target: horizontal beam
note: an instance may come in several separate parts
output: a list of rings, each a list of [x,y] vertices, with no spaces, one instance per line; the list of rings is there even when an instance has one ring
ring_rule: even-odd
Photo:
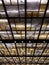
[[[33,43],[49,43],[49,39],[45,40],[46,39],[25,39],[27,40],[23,39],[11,39],[13,40],[7,39],[9,40],[0,40],[0,44],[1,42],[4,43],[15,43],[13,42],[19,43],[23,43],[21,42],[26,43],[30,43],[28,42]]]
[[[49,55],[0,55],[0,57],[49,57]]]
[[[49,63],[40,63],[34,62],[36,63],[30,63],[32,62],[28,63],[24,62],[25,63],[21,63],[21,64],[45,64],[43,65],[47,64],[45,65],[49,64]],[[15,64],[13,62],[0,62],[0,64]],[[20,64],[20,63],[15,63],[16,64]]]
[[[10,19],[25,19],[25,17],[7,17]],[[26,17],[26,19],[42,19],[43,17]],[[5,17],[0,17],[0,19],[8,19]],[[49,17],[46,17],[44,18],[48,18],[49,20]]]

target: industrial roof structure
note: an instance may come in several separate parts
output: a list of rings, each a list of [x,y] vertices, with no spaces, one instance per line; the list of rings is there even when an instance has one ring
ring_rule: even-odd
[[[49,0],[0,0],[0,65],[49,65]]]

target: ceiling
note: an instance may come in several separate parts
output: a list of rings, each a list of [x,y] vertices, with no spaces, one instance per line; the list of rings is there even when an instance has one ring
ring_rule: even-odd
[[[0,0],[0,64],[3,65],[49,65],[49,1],[47,0]]]

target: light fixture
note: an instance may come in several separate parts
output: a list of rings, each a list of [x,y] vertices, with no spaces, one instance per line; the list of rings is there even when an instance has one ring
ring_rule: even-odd
[[[6,19],[0,19],[1,24],[2,22],[5,23],[9,21]]]
[[[47,28],[49,28],[49,24],[48,23]]]
[[[26,26],[22,25],[18,24],[20,25],[16,25],[16,27],[21,28],[19,27],[23,28]]]
[[[6,4],[10,4],[10,0],[4,0],[5,5]]]
[[[17,2],[17,0],[11,0],[12,4],[16,4]]]
[[[15,27],[15,24],[11,24],[11,27]]]
[[[2,3],[2,1],[0,0],[0,6]]]
[[[41,0],[41,4],[47,4],[48,0]]]
[[[8,11],[6,12],[11,14],[12,12],[12,14],[17,13],[18,13],[18,10],[6,10]]]
[[[19,35],[17,34],[18,35],[14,34],[14,37],[21,37],[20,33]]]
[[[45,12],[48,13],[49,13],[49,9]]]
[[[39,39],[46,39],[47,34],[41,34],[39,37]]]
[[[30,27],[31,27],[31,24],[28,24],[25,26]]]
[[[5,12],[0,12],[1,15],[5,15]]]
[[[40,0],[28,0],[26,1],[30,3],[31,1],[31,3],[34,2],[40,2]]]
[[[2,32],[4,31],[0,31],[0,34],[6,34],[7,32],[6,31]]]
[[[28,7],[27,12],[29,11],[32,12],[36,11],[34,12],[38,12],[38,8],[36,9],[30,9],[32,8],[29,9]]]

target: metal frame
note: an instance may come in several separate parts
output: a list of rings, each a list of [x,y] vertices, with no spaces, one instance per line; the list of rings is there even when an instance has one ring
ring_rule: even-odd
[[[37,43],[47,43],[48,44],[49,43],[49,39],[43,40],[45,39],[39,39],[39,36],[40,34],[43,23],[43,22],[45,18],[48,19],[49,19],[49,17],[45,17],[47,8],[48,8],[49,2],[49,0],[46,6],[45,13],[44,11],[44,16],[42,17],[32,17],[32,15],[31,13],[31,17],[27,17],[26,13],[27,11],[26,12],[27,7],[27,3],[26,0],[25,1],[25,17],[19,17],[20,15],[19,9],[19,5],[18,0],[17,0],[18,8],[19,16],[17,17],[9,17],[6,10],[6,7],[3,0],[2,1],[3,5],[6,15],[6,17],[0,17],[0,19],[7,19],[8,21],[9,27],[10,25],[10,29],[9,32],[10,30],[13,38],[11,41],[10,39],[6,40],[6,38],[4,41],[0,35],[1,38],[0,43],[4,43],[4,44],[8,51],[10,55],[6,55],[6,56],[2,54],[1,56],[0,54],[0,57],[12,57],[12,58],[14,62],[15,65],[17,64],[21,64],[19,65],[23,64],[27,65],[25,64],[30,64],[28,63],[26,63],[26,58],[29,57],[33,57],[31,58],[35,57],[39,57],[40,60],[40,57],[49,57],[49,55],[37,55],[37,56],[33,54],[34,55],[26,55],[26,50],[27,46],[26,48],[27,43],[30,43],[28,42],[32,43],[36,43],[36,47],[37,46]],[[26,36],[26,30],[27,32],[26,27],[27,19],[31,19],[31,23],[32,21],[32,19],[42,19],[41,24],[40,30],[38,30],[39,31],[38,38],[38,39],[32,39],[34,40],[30,39],[27,39]],[[19,19],[20,22],[20,19],[25,19],[25,39],[14,39],[13,33],[11,27],[9,18],[10,19]],[[15,47],[17,50],[18,55],[11,55],[5,43],[12,43],[10,44],[14,43],[15,45]],[[16,47],[16,43],[23,43],[21,42],[25,43],[25,48],[24,46],[25,50],[25,55],[19,55],[17,45]],[[15,63],[14,59],[13,58],[14,57],[18,57],[20,62],[20,63]],[[21,63],[20,59],[20,57],[25,57],[25,63]],[[38,63],[30,63],[31,64],[42,64],[46,65],[49,64],[49,63],[40,63],[36,62]],[[1,63],[0,61],[0,64],[7,64],[3,62]],[[35,47],[34,52],[35,54],[35,49],[37,48]],[[46,47],[44,49],[48,46],[46,44]],[[12,65],[12,63],[8,63],[11,64]],[[48,31],[49,31],[49,30],[45,30]],[[43,49],[43,51],[42,54],[44,51]],[[4,31],[3,29],[2,31]],[[36,31],[38,31],[36,30],[34,30]],[[39,7],[40,9],[40,6]],[[38,11],[38,13],[39,13],[39,12]],[[7,30],[6,29],[6,31],[7,31]],[[35,34],[35,33],[34,32],[34,34]],[[29,47],[28,46],[28,48],[29,48]],[[39,61],[39,60],[38,59],[38,61]]]

